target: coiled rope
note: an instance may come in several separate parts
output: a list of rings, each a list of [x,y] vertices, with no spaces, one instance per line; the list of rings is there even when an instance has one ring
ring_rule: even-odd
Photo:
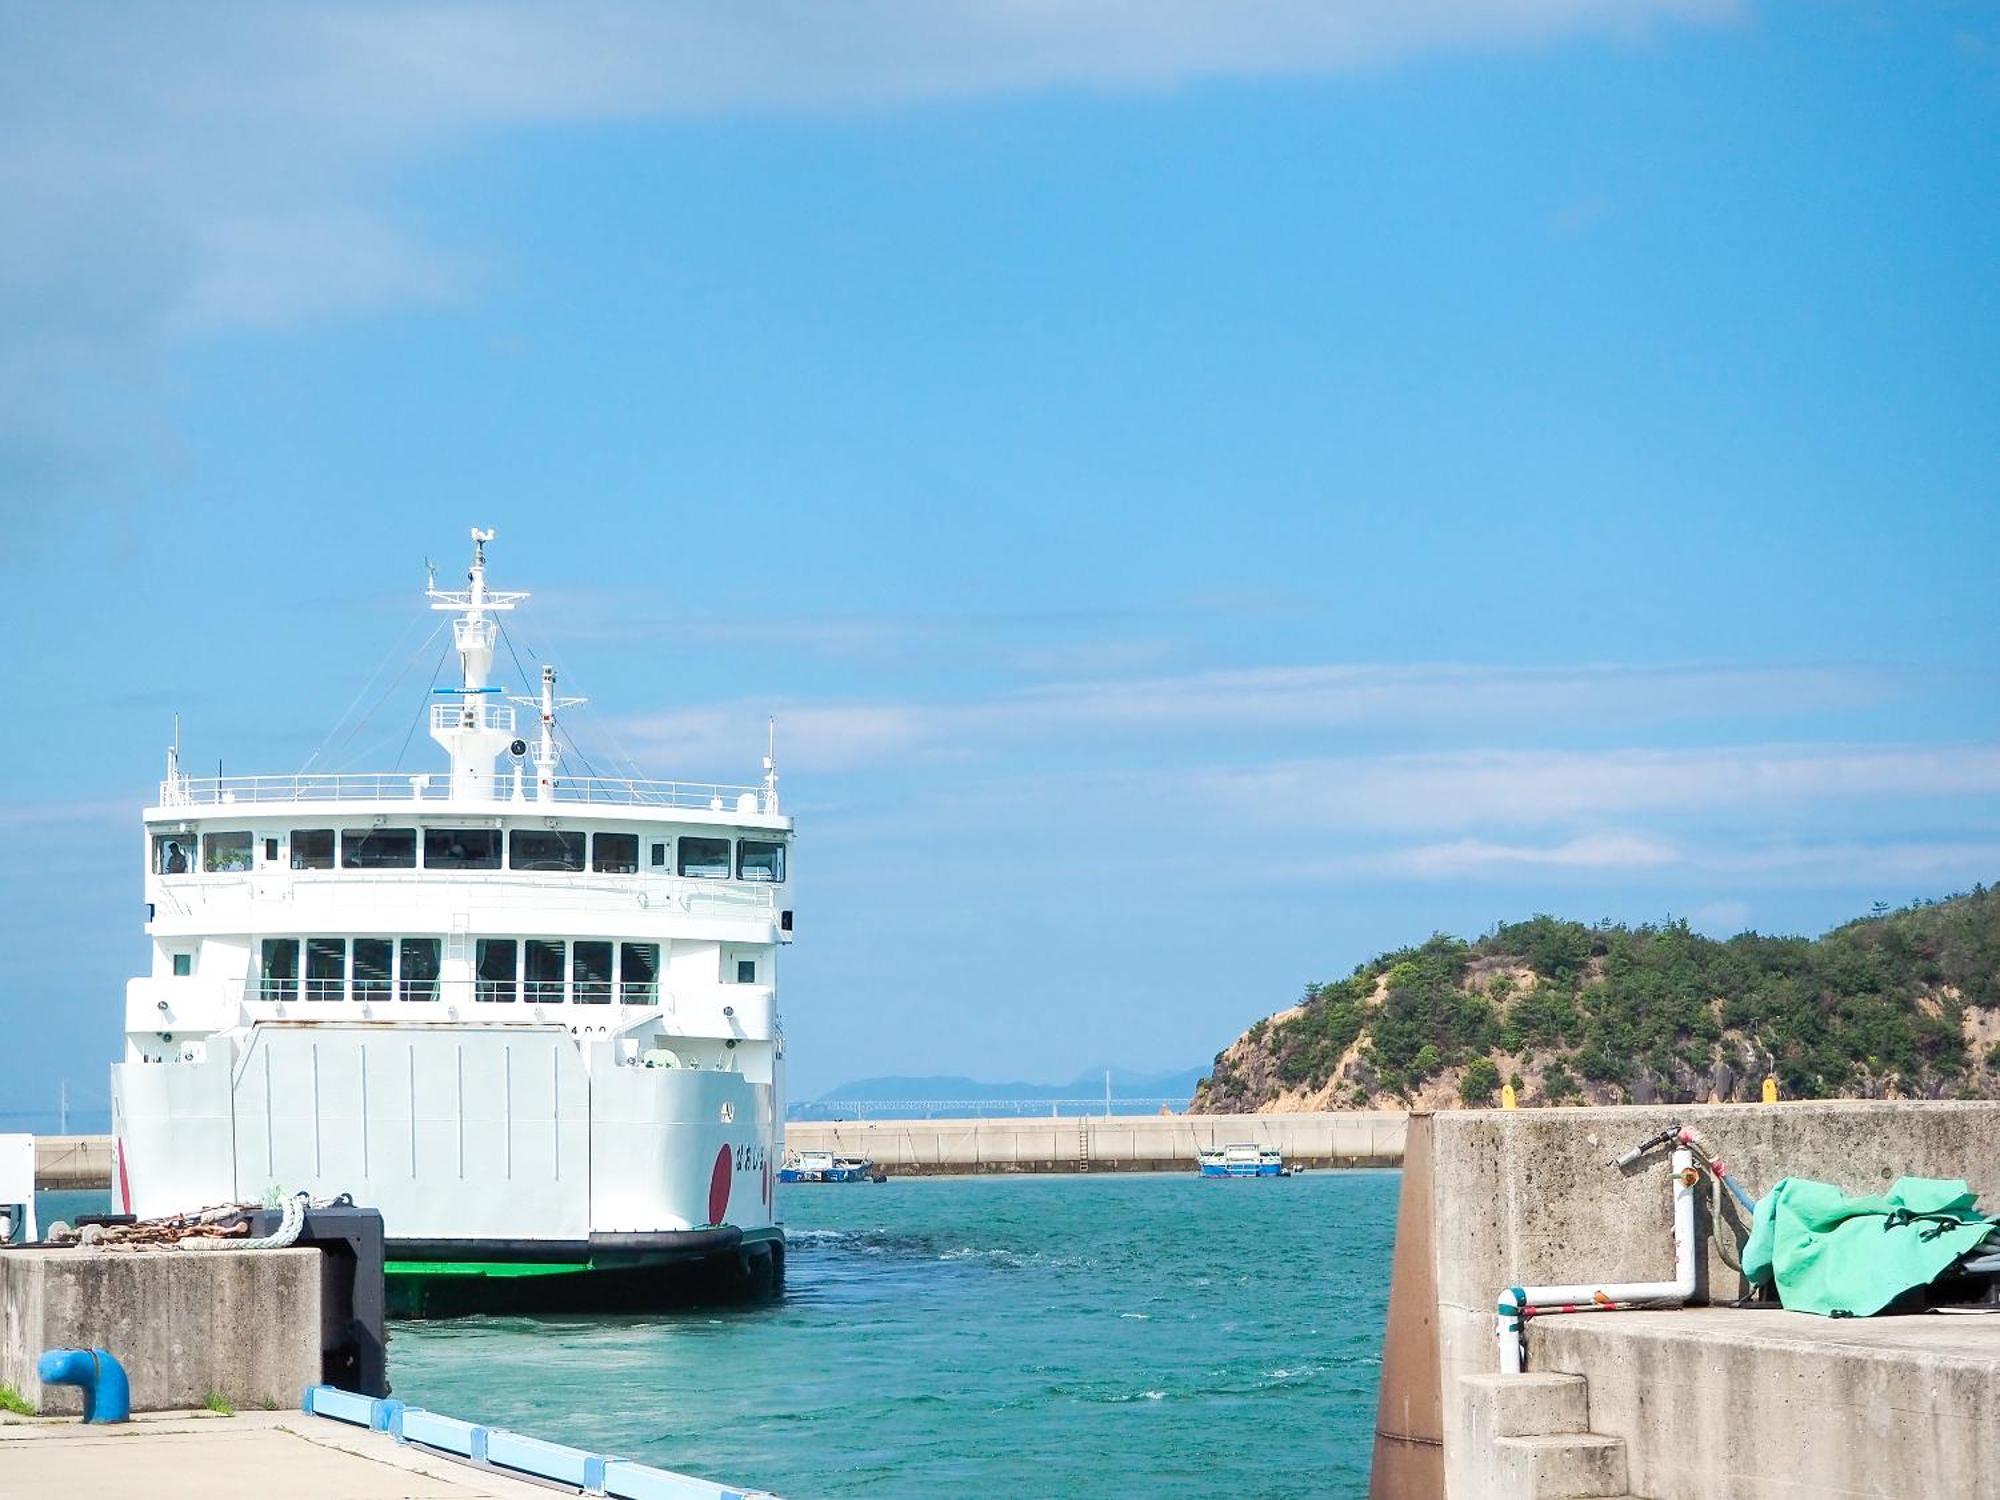
[[[302,1230],[309,1201],[307,1193],[301,1191],[286,1199],[282,1207],[281,1221],[277,1229],[268,1235],[257,1238],[245,1238],[210,1236],[181,1238],[176,1247],[182,1250],[258,1250],[287,1248],[296,1242]]]

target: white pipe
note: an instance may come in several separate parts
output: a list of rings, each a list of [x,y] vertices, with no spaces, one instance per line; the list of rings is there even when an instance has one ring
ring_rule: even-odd
[[[1695,1293],[1696,1255],[1694,1184],[1697,1179],[1693,1152],[1685,1145],[1677,1145],[1672,1154],[1673,1228],[1676,1274],[1674,1281],[1639,1283],[1576,1283],[1564,1285],[1507,1288],[1499,1298],[1496,1313],[1496,1338],[1502,1374],[1520,1373],[1523,1367],[1522,1327],[1529,1316],[1683,1304]]]

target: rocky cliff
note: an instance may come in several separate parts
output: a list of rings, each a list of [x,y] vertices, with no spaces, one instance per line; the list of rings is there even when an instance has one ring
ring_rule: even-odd
[[[1218,1057],[1192,1099],[1194,1112],[1297,1111],[1371,1107],[1443,1108],[1490,1103],[1512,1081],[1523,1105],[1750,1099],[1773,1074],[1787,1097],[2000,1097],[2000,890],[1981,887],[1963,895],[1872,914],[1813,939],[1745,933],[1723,941],[1694,934],[1685,923],[1586,925],[1545,916],[1498,927],[1474,942],[1439,934],[1418,947],[1383,954],[1341,980],[1308,986],[1301,1002],[1256,1023]]]

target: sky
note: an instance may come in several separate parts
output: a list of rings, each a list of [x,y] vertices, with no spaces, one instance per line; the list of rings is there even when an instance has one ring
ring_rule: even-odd
[[[191,769],[436,769],[438,751],[410,728],[436,663],[422,569],[462,567],[470,525],[495,527],[494,583],[532,590],[512,637],[591,701],[568,724],[591,767],[751,783],[773,714],[796,851],[798,930],[780,981],[795,1094],[887,1072],[1062,1080],[1102,1064],[1161,1071],[1209,1058],[1253,1020],[1384,949],[1537,913],[1796,933],[2000,877],[2000,604],[2000,6],[1736,0],[1441,0],[663,4],[57,7],[0,2],[0,624],[11,647],[10,788],[0,796],[0,1006],[11,1040],[0,1122],[48,1108],[65,1080],[78,1110],[103,1107],[126,979],[144,968],[138,809],[153,796],[176,712]]]

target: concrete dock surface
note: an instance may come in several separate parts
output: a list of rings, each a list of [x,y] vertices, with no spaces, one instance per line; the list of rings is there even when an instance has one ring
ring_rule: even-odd
[[[0,1416],[0,1500],[44,1500],[51,1496],[143,1496],[147,1500],[214,1500],[215,1496],[270,1495],[306,1500],[550,1500],[551,1487],[509,1477],[397,1443],[387,1435],[297,1412],[245,1411],[229,1417],[207,1412],[143,1414],[124,1424],[86,1426],[74,1419],[35,1419]]]
[[[1926,1500],[2000,1500],[2000,1313],[1941,1313],[1832,1319],[1774,1308],[1704,1307],[1534,1318],[1527,1333],[1534,1368],[1587,1376],[1589,1429],[1623,1439],[1633,1491],[1660,1500],[1751,1494],[1776,1500],[1852,1500],[1889,1495]]]

